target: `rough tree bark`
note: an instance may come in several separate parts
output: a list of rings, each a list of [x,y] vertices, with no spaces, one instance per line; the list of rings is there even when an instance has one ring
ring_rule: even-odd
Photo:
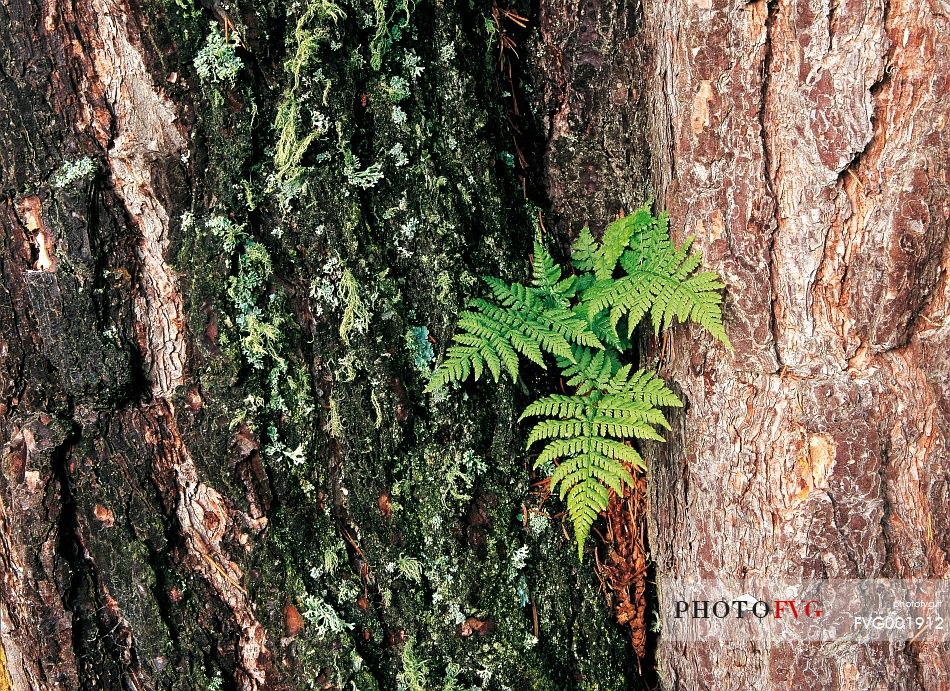
[[[636,688],[640,675],[628,639],[612,622],[593,570],[575,561],[552,503],[538,507],[512,418],[513,390],[482,385],[441,400],[422,395],[426,374],[480,273],[523,276],[535,215],[523,191],[498,57],[499,31],[489,5],[462,2],[204,3],[175,0],[13,0],[0,7],[0,93],[4,250],[0,266],[0,442],[0,689],[277,689]]]
[[[480,385],[443,400],[422,395],[426,374],[481,273],[519,276],[540,204],[551,241],[563,244],[585,223],[597,228],[653,192],[681,234],[692,233],[729,284],[727,314],[734,355],[680,329],[660,365],[689,401],[669,445],[653,449],[651,548],[660,575],[720,571],[811,576],[945,576],[948,534],[946,227],[947,19],[939,4],[645,2],[554,1],[508,8],[530,19],[527,32],[495,6],[472,2],[196,3],[180,0],[12,0],[0,8],[0,105],[4,246],[0,300],[0,689],[397,688],[622,689],[642,684],[627,632],[613,624],[594,571],[575,563],[551,502],[538,505],[512,418],[519,391]],[[766,650],[685,647],[659,641],[660,678],[668,688],[940,688],[948,654],[928,646]],[[506,54],[508,35],[528,43]]]
[[[655,187],[681,235],[696,234],[709,264],[721,270],[728,284],[727,323],[736,352],[729,354],[705,340],[677,333],[661,370],[680,385],[688,403],[671,444],[652,450],[652,545],[659,575],[765,575],[813,578],[946,578],[950,487],[948,348],[948,134],[950,62],[947,5],[937,2],[706,2],[645,2],[645,36],[652,38],[651,141]],[[946,648],[929,644],[808,646],[765,649],[753,646],[684,645],[660,641],[660,675],[667,688],[945,689],[950,659]]]

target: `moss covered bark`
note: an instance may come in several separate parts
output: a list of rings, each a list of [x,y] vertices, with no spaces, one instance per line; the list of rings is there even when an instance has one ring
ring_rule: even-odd
[[[2,555],[12,574],[2,589],[4,672],[17,688],[96,688],[619,689],[638,685],[635,659],[624,633],[613,625],[591,566],[577,564],[553,500],[539,504],[512,413],[522,392],[486,384],[426,396],[422,390],[462,304],[480,290],[477,275],[522,276],[537,214],[525,192],[508,113],[510,81],[498,78],[498,28],[487,4],[374,2],[200,5],[156,0],[131,6],[102,2],[76,11],[22,1],[6,10],[14,38],[4,49],[0,105],[15,125],[3,133],[7,289],[4,300]],[[137,56],[142,68],[118,85],[103,61],[127,65]],[[34,28],[49,14],[38,45],[29,45]],[[60,646],[38,645],[54,629]],[[159,121],[169,128],[161,137],[148,137]],[[133,190],[124,170],[142,173]]]

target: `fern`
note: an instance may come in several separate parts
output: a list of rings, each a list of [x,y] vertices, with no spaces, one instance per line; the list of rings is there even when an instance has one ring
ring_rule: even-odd
[[[722,321],[721,307],[723,284],[715,272],[700,271],[701,254],[691,251],[691,239],[678,248],[670,238],[666,213],[654,216],[646,204],[632,214],[609,224],[599,243],[585,227],[571,248],[574,273],[567,275],[540,242],[535,240],[530,286],[484,277],[492,298],[475,298],[459,317],[456,335],[426,387],[430,392],[471,377],[478,379],[487,371],[497,383],[504,373],[517,382],[521,357],[545,369],[552,359],[574,394],[553,394],[540,398],[526,407],[520,419],[536,418],[527,440],[527,448],[540,447],[533,467],[550,470],[550,487],[566,502],[568,515],[573,524],[579,559],[596,518],[607,508],[612,492],[620,494],[633,483],[633,471],[646,472],[645,462],[635,447],[637,440],[663,441],[662,431],[671,429],[662,409],[683,405],[660,377],[624,362],[635,329],[649,313],[654,334],[679,322],[695,322],[731,349]]]
[[[611,224],[606,231],[604,244],[592,255],[591,261],[597,281],[583,292],[581,301],[591,318],[607,309],[612,333],[622,319],[627,318],[627,338],[649,311],[655,334],[677,322],[694,321],[726,345],[732,347],[721,322],[721,291],[725,286],[714,272],[696,272],[701,263],[701,254],[689,252],[692,237],[677,250],[669,236],[667,214],[654,217],[643,207],[633,214]],[[624,275],[613,278],[618,261]]]

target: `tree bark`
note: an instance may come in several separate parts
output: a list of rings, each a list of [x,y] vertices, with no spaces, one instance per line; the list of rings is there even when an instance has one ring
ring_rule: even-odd
[[[423,395],[425,380],[479,274],[524,276],[534,213],[524,193],[499,59],[499,31],[489,6],[455,2],[234,3],[14,0],[1,8],[0,93],[4,247],[0,301],[0,419],[3,471],[0,481],[0,689],[146,689],[637,688],[640,674],[626,635],[612,623],[593,570],[575,561],[553,504],[538,506],[520,439],[514,436],[512,388],[481,384],[441,400]]]
[[[640,3],[626,0],[610,1],[553,0],[539,4],[536,30],[529,54],[528,72],[535,91],[530,110],[539,125],[543,155],[537,167],[549,205],[550,222],[563,239],[571,239],[586,224],[596,231],[621,214],[641,205],[649,195],[650,185],[645,102],[645,67],[647,62],[643,41]]]
[[[521,390],[481,383],[445,398],[424,395],[425,380],[481,274],[523,278],[535,222],[561,249],[584,224],[597,230],[653,193],[681,239],[690,233],[728,284],[726,314],[733,354],[694,331],[677,327],[663,347],[645,340],[642,359],[676,384],[687,403],[666,445],[650,446],[650,550],[658,576],[771,574],[798,577],[945,577],[948,545],[947,246],[947,19],[937,3],[615,2],[552,0],[536,7],[454,2],[191,3],[180,0],[13,0],[0,8],[0,93],[4,250],[0,266],[0,689],[619,689],[645,686],[634,648],[604,601],[645,616],[645,580],[620,561],[644,558],[635,525],[608,532],[599,571],[575,561],[557,507],[537,495],[513,418]],[[932,644],[768,647],[685,646],[660,637],[656,656],[663,688],[941,688],[950,657]],[[643,506],[642,490],[624,506]]]
[[[947,574],[948,432],[947,296],[948,146],[946,86],[950,77],[945,9],[937,3],[800,3],[645,2],[645,36],[652,37],[651,143],[655,189],[681,237],[694,233],[708,264],[720,270],[728,284],[727,329],[736,349],[731,354],[701,335],[675,331],[660,370],[679,384],[688,403],[669,445],[652,447],[652,546],[659,576],[786,576],[794,578],[945,578]],[[660,639],[660,676],[666,688],[773,689],[783,688],[943,689],[950,660],[946,647],[922,642],[897,645],[844,643],[833,646],[686,645]]]

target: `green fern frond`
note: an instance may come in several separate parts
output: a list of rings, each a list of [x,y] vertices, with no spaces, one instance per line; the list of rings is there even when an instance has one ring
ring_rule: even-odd
[[[511,318],[496,315],[497,319],[505,321],[521,332],[523,336],[531,338],[537,342],[550,353],[564,357],[571,357],[564,354],[567,341],[596,348],[604,347],[591,329],[588,322],[571,310],[564,307],[546,307],[535,289],[517,283],[509,285],[497,279],[484,277],[503,310],[499,310],[497,306],[480,299],[473,300],[471,304],[482,312],[498,315],[507,311]],[[562,340],[551,337],[551,333],[561,336]],[[557,289],[555,283],[550,289]]]
[[[536,424],[529,435],[528,442],[529,446],[539,440],[555,438],[573,438],[581,436],[592,427],[583,420],[571,420],[549,419]]]
[[[609,497],[604,497],[601,483],[594,481],[585,481],[574,488],[567,505],[568,515],[574,526],[579,561],[583,561],[583,548],[592,526],[598,515],[607,508]]]
[[[455,344],[449,347],[444,360],[432,375],[426,390],[431,392],[448,384],[463,381],[473,374],[477,381],[486,367],[496,382],[500,380],[502,365],[515,382],[518,377],[518,351],[523,351],[530,359],[536,354],[537,346],[518,339],[512,340],[508,324],[482,312],[467,311],[462,313],[458,324],[460,331],[452,338]]]
[[[628,246],[619,256],[619,264],[625,275],[615,279],[604,273],[598,274],[598,280],[583,292],[581,303],[585,306],[590,321],[608,309],[610,329],[615,332],[620,320],[627,319],[626,337],[630,338],[635,328],[649,311],[655,334],[677,322],[696,322],[731,349],[731,345],[722,323],[721,306],[723,285],[715,272],[697,272],[703,258],[699,252],[690,253],[691,238],[677,249],[670,239],[665,224],[652,217],[645,223],[642,216],[647,213],[642,209],[630,217],[629,227],[614,232],[610,251],[600,250],[598,261],[612,262],[616,251],[616,242],[629,229]]]
[[[721,290],[725,287],[718,279],[718,275],[711,272],[704,272],[688,278],[671,292],[666,292],[659,296],[652,311],[654,330],[659,333],[660,328],[667,328],[677,321],[682,322],[691,321],[698,324],[731,349],[731,344],[722,324],[721,304],[722,300]]]
[[[613,275],[619,260],[629,244],[632,236],[641,228],[650,224],[654,221],[648,206],[645,205],[630,215],[621,217],[607,226],[600,244],[593,257],[593,268],[595,275],[598,280],[610,279]]]
[[[563,419],[583,417],[588,405],[588,398],[584,396],[572,396],[560,394],[554,394],[542,398],[528,405],[520,416],[519,421],[529,417],[557,417]]]
[[[459,321],[459,325],[464,331],[454,339],[464,345],[475,347],[488,366],[497,382],[500,377],[500,366],[502,362],[514,381],[518,378],[518,358],[509,338],[510,333],[508,320],[498,319],[499,313],[469,311],[464,313]],[[464,338],[466,331],[471,338]]]
[[[520,418],[535,417],[543,418],[533,426],[526,441],[529,448],[539,441],[545,444],[535,462],[535,468],[560,461],[551,476],[551,488],[567,501],[580,554],[594,519],[607,505],[611,491],[621,494],[625,485],[632,486],[633,479],[627,467],[646,468],[637,450],[622,441],[633,438],[663,440],[656,430],[656,426],[669,427],[664,415],[650,403],[620,394],[601,395],[598,390],[584,395],[551,395],[538,400],[527,407]],[[607,385],[629,382],[629,368],[624,368]]]
[[[572,245],[572,263],[577,270],[584,272],[589,272],[594,270],[594,256],[597,250],[597,245],[588,227],[585,226],[580,232],[579,236]]]
[[[497,383],[503,370],[516,382],[519,372],[519,354],[542,368],[546,368],[543,356],[545,352],[571,363],[574,359],[572,344],[603,349],[603,346],[591,330],[588,323],[571,310],[559,308],[545,308],[533,291],[520,284],[509,285],[497,279],[485,279],[501,306],[482,299],[471,300],[471,309],[462,312],[457,325],[458,330],[443,362],[433,374],[426,389],[429,393],[448,384],[465,380],[472,374],[477,381],[486,368]]]
[[[451,383],[463,381],[473,372],[473,360],[477,359],[481,364],[481,360],[476,347],[464,348],[457,346],[453,346],[448,349],[446,357],[433,373],[425,390],[430,393]]]
[[[548,319],[530,313],[525,314],[516,310],[502,308],[480,299],[474,299],[471,304],[485,320],[497,326],[506,340],[514,330],[518,332],[525,338],[529,339],[537,345],[540,349],[557,356],[569,358],[573,357],[570,344],[566,338],[554,328]],[[466,328],[465,324],[460,319],[459,326]]]
[[[486,276],[482,278],[490,288],[496,300],[503,306],[519,312],[524,315],[531,316],[535,315],[544,309],[544,304],[538,300],[535,291],[521,284],[516,283],[510,285],[496,278]]]
[[[668,223],[668,216],[664,213],[659,216],[645,219],[641,216],[641,222],[633,225],[628,242],[628,250],[621,255],[620,264],[630,273],[629,263],[633,261],[636,265],[645,264],[647,268],[664,271],[668,274],[672,269],[666,268],[666,262],[671,261],[677,250],[669,234]],[[688,253],[689,241],[684,246],[684,254]]]
[[[491,298],[473,300],[459,318],[457,330],[442,362],[431,376],[427,391],[488,373],[497,381],[504,372],[517,381],[521,357],[545,369],[545,358],[553,357],[562,374],[562,386],[572,387],[573,393],[549,394],[527,405],[520,419],[536,418],[525,440],[528,448],[540,447],[533,467],[550,469],[551,488],[566,502],[580,558],[594,521],[607,507],[613,493],[620,495],[633,484],[632,470],[646,471],[644,460],[634,445],[639,440],[663,441],[662,431],[672,429],[662,409],[682,407],[683,403],[658,375],[623,362],[631,347],[633,332],[649,313],[655,333],[678,322],[695,322],[731,348],[722,322],[721,305],[724,286],[716,272],[701,271],[702,255],[692,250],[691,238],[677,248],[670,236],[668,215],[652,216],[649,203],[608,225],[599,243],[585,227],[571,247],[574,272],[568,276],[539,241],[535,241],[529,286],[485,277]],[[623,320],[626,328],[617,330]]]
[[[569,286],[561,286],[561,269],[550,254],[537,239],[534,244],[534,254],[532,268],[532,288],[543,298],[549,299],[559,306],[564,307],[569,303],[563,292],[565,288],[569,289]]]
[[[590,348],[603,349],[604,345],[592,331],[590,323],[569,309],[551,308],[541,313],[540,320],[547,325],[550,329],[559,333],[566,339],[575,344]]]
[[[630,375],[618,372],[607,391],[612,394],[626,395],[637,401],[645,402],[654,406],[673,407],[682,407],[683,403],[667,386],[664,380],[649,371],[642,369]],[[627,372],[632,369],[629,365],[624,368]]]
[[[617,351],[623,352],[629,350],[631,344],[628,338],[621,336],[611,322],[609,312],[605,310],[596,314],[594,317],[589,319],[590,326],[593,332],[602,342]]]
[[[574,348],[574,362],[564,359],[558,359],[557,363],[566,379],[565,383],[582,391],[600,390],[605,388],[613,375],[619,367],[619,360],[615,351],[609,350],[592,351],[586,348]]]
[[[626,445],[601,437],[557,439],[549,443],[536,463],[542,465],[545,454],[563,459],[551,475],[551,487],[566,501],[568,513],[574,526],[579,558],[583,558],[583,545],[597,516],[606,509],[612,492],[622,494],[625,486],[633,486],[633,478],[625,463],[643,468],[643,463],[636,451]],[[621,452],[619,446],[627,450]]]

